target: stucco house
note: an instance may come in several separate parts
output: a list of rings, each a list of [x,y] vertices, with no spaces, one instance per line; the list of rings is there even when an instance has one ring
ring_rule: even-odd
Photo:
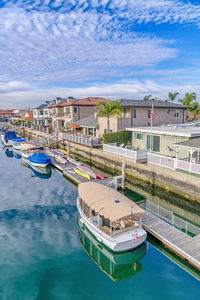
[[[110,117],[110,132],[124,130],[128,127],[142,127],[151,125],[151,119],[152,101],[136,100],[128,100],[122,99],[118,100],[123,109],[122,114],[122,119],[115,117]],[[187,115],[186,109],[188,108],[180,104],[170,102],[158,101],[154,101],[154,110],[155,118],[153,122],[154,126],[158,126],[164,124],[171,124],[175,123],[176,124],[185,123]],[[103,117],[98,118],[99,130],[99,136],[108,131],[107,130],[107,118]]]
[[[69,125],[74,124],[76,124],[77,121],[82,120],[85,122],[84,119],[90,116],[92,120],[92,127],[90,128],[93,128],[94,119],[95,113],[97,110],[96,105],[100,102],[109,102],[110,100],[104,98],[98,97],[86,97],[88,98],[81,99],[69,100],[62,103],[51,105],[52,126],[54,132],[61,131],[62,129],[66,129]],[[87,123],[89,126],[91,125]]]
[[[126,128],[127,130],[132,132],[132,148],[139,150],[148,150],[158,154],[173,157],[177,156],[176,155],[177,150],[179,158],[184,158],[188,157],[188,152],[186,148],[182,147],[177,148],[177,144],[185,144],[183,143],[197,137],[200,137],[200,127],[196,126],[190,126],[185,124],[179,125],[156,126],[151,128],[150,127],[130,128]]]

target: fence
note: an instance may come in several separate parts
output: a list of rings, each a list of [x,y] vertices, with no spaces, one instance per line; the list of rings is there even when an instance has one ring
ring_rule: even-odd
[[[189,233],[196,236],[200,234],[200,227],[196,226],[189,222],[173,214],[173,212],[166,209],[162,207],[151,201],[147,200],[146,202],[141,204],[140,206],[147,211],[166,221],[176,227],[181,230],[184,230],[187,234]]]
[[[135,160],[136,161],[140,160],[144,160],[144,162],[147,158],[147,152],[145,149],[144,151],[140,150],[136,151],[124,148],[119,147],[109,144],[103,144],[103,152],[106,152],[118,155]]]
[[[147,155],[147,163],[149,163],[161,166],[161,167],[165,167],[171,169],[175,169],[173,170],[179,169],[192,173],[200,174],[200,164],[196,164],[191,162],[189,162],[182,160],[178,160],[178,159],[160,155],[148,152]]]
[[[93,138],[80,136],[73,134],[63,133],[63,139],[84,145],[92,147],[97,147],[101,144],[100,143],[98,138]]]

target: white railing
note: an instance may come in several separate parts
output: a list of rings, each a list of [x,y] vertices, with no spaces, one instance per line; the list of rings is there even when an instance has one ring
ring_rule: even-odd
[[[103,144],[103,152],[106,152],[114,154],[125,157],[135,160],[135,161],[140,160],[146,160],[147,158],[147,151],[145,150],[140,150],[136,151],[128,149],[115,146],[108,144]]]
[[[192,173],[200,174],[200,164],[197,164],[190,162],[182,160],[157,154],[148,152],[147,155],[147,163],[154,164],[159,166],[164,167],[175,170],[178,169],[179,169]]]
[[[181,231],[182,229],[187,233],[191,233],[194,235],[199,235],[200,233],[200,227],[196,226],[193,224],[175,215],[174,214],[172,211],[166,209],[151,201],[147,200],[143,203],[140,206],[147,211],[156,216],[164,220],[169,223],[175,227],[178,227]]]
[[[63,139],[77,143],[88,146],[92,147],[96,147],[99,146],[99,139],[95,138],[86,137],[80,136],[73,134],[63,133]]]

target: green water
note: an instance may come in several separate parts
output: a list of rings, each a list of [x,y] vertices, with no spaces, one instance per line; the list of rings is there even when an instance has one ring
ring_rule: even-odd
[[[0,145],[0,299],[18,300],[47,299],[76,299],[129,299],[144,300],[151,299],[155,300],[159,299],[166,300],[183,299],[200,300],[200,282],[170,260],[149,243],[135,252],[118,257],[108,254],[98,254],[98,249],[88,236],[83,244],[83,236],[77,222],[78,215],[76,205],[77,189],[54,170],[50,174],[38,177],[37,173],[23,165],[19,157],[13,155],[12,151],[3,151]]]

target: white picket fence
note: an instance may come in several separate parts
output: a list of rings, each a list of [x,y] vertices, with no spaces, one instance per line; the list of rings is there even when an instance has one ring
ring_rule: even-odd
[[[173,170],[179,169],[193,173],[200,174],[200,164],[196,164],[191,162],[186,162],[188,161],[181,160],[174,158],[169,157],[160,155],[158,154],[148,152],[147,155],[147,163],[158,165],[162,167],[165,167],[171,169],[175,169]]]
[[[99,144],[99,139],[97,138],[86,137],[80,136],[73,134],[63,133],[63,139],[84,145],[90,146],[91,147],[95,147],[99,146],[100,142]]]
[[[119,147],[109,144],[103,144],[103,152],[106,152],[114,154],[128,158],[132,159],[136,161],[140,160],[144,160],[144,162],[147,158],[147,151],[145,150],[140,150],[136,151],[124,148]]]

